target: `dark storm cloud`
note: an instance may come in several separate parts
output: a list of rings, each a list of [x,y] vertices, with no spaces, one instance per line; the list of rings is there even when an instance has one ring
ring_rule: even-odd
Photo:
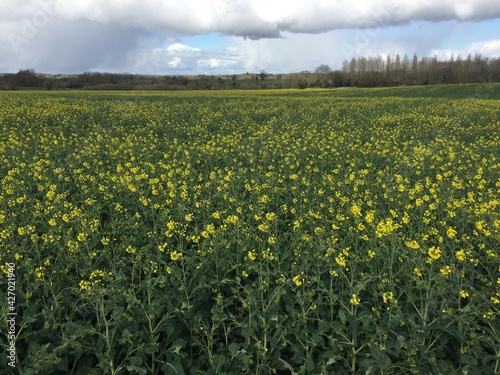
[[[183,1],[165,0],[130,0],[114,1],[88,0],[33,0],[25,2],[10,0],[3,0],[0,6],[0,21],[8,22],[34,17],[36,12],[41,20],[40,12],[48,9],[51,15],[70,20],[84,19],[104,24],[112,24],[152,31],[165,31],[187,35],[217,32],[228,35],[247,37],[251,39],[279,37],[282,31],[297,33],[317,33],[346,28],[381,27],[400,24],[418,20],[438,21],[451,20],[479,20],[500,17],[500,2],[488,0],[428,0],[412,1],[360,0],[356,1],[346,0],[290,0],[286,1],[266,0],[187,0]]]

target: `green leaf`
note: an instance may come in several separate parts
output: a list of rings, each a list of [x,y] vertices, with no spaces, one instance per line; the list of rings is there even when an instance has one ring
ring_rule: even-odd
[[[326,363],[327,366],[334,364],[336,361],[337,360],[333,357],[330,357]]]
[[[226,360],[226,359],[224,356],[220,355],[214,355],[213,357],[212,364],[212,368],[217,372],[215,373],[219,373],[222,368],[224,367]]]
[[[323,343],[323,337],[315,333],[313,333],[312,338],[316,344],[320,344],[319,345]]]
[[[378,345],[374,344],[375,345],[370,345],[370,352],[372,356],[375,360],[380,361],[385,357],[385,353],[379,349]]]
[[[147,370],[134,365],[128,365],[126,368],[129,373],[136,373],[142,375],[147,375]]]
[[[147,354],[149,355],[153,354],[158,351],[157,346],[157,344],[147,344],[149,345],[145,345],[142,351]],[[176,354],[178,354],[177,352]]]
[[[343,325],[345,325],[347,321],[347,317],[345,311],[341,309],[338,312],[339,317]]]
[[[134,356],[130,357],[129,356],[128,362],[129,360],[130,365],[134,366],[138,366],[142,365],[143,361],[143,358],[137,355]]]
[[[293,367],[287,362],[281,358],[279,358],[279,361],[282,363],[283,367],[291,372],[291,375],[298,375],[299,373],[294,371]]]
[[[315,366],[314,361],[310,357],[306,359],[305,365],[305,369],[310,372],[314,370]]]
[[[184,339],[178,339],[173,342],[171,347],[169,348],[169,352],[171,352],[177,355],[179,355],[180,350],[185,346],[186,342]]]
[[[175,360],[170,360],[162,366],[162,370],[165,374],[180,375],[185,375],[185,373],[183,367],[179,361]]]
[[[331,328],[331,323],[326,321],[323,321],[319,324],[318,329],[318,333],[320,334],[329,332]]]
[[[228,346],[228,351],[230,354],[230,355],[234,357],[236,355],[237,355],[242,344],[232,343]]]

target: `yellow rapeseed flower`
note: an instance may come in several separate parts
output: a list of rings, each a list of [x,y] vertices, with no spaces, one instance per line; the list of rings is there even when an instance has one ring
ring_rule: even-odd
[[[352,294],[352,296],[350,300],[350,303],[354,306],[358,306],[360,304],[360,300],[357,296],[356,294]]]
[[[420,248],[420,247],[417,241],[416,240],[412,240],[410,241],[405,241],[405,245],[410,248],[415,250]]]
[[[377,224],[376,231],[376,236],[380,238],[386,236],[390,235],[392,232],[399,228],[398,224],[394,222],[392,218],[388,218],[386,219],[381,221]]]
[[[266,213],[266,215],[265,215],[267,220],[270,221],[272,221],[275,217],[276,219],[276,214],[273,212],[268,212],[270,213]]]
[[[176,261],[181,258],[182,258],[183,255],[182,252],[179,252],[175,250],[170,253],[170,257],[172,261]]]
[[[460,261],[464,261],[466,256],[465,257],[465,252],[464,250],[460,250],[455,253],[455,257]]]
[[[302,285],[304,281],[303,276],[302,278],[303,273],[300,274],[302,275],[297,275],[293,277],[293,281],[297,287]]]
[[[91,288],[91,283],[89,281],[83,280],[79,282],[79,288],[82,290],[90,290]]]
[[[258,230],[263,232],[267,232],[269,229],[269,225],[268,225],[264,223],[260,223],[262,224],[258,225]]]
[[[270,200],[268,196],[269,195],[264,195],[259,199],[260,203],[263,203],[264,204],[269,202]]]
[[[428,249],[428,254],[432,260],[438,260],[439,259],[441,255],[441,251],[439,247],[432,247]]]
[[[247,256],[251,261],[255,261],[256,259],[256,251],[254,250],[247,252]]]
[[[346,266],[346,261],[343,255],[342,254],[338,255],[335,259],[336,263],[340,266],[345,268]]]
[[[127,253],[132,254],[136,253],[136,248],[131,246],[128,246],[125,250]]]
[[[476,223],[476,228],[481,231],[484,229],[484,221],[482,220],[477,222]]]
[[[38,278],[43,278],[44,276],[44,274],[45,268],[42,266],[35,268],[35,276]]]
[[[355,205],[352,205],[351,209],[351,213],[356,217],[362,216],[361,215],[361,207],[359,205],[353,204]]]
[[[484,314],[483,313],[483,318],[489,320],[493,320],[495,317],[495,315],[492,310],[488,311]]]
[[[457,232],[456,230],[450,227],[451,228],[448,228],[446,233],[448,237],[448,238],[452,239],[456,236]]]
[[[228,223],[235,224],[237,223],[239,219],[237,215],[230,215],[226,218],[226,222]]]
[[[446,266],[440,269],[440,273],[446,276],[450,274],[452,271],[451,267],[448,265],[446,265]]]
[[[391,291],[389,292],[385,292],[383,295],[383,299],[384,303],[388,303],[393,300],[393,292]]]

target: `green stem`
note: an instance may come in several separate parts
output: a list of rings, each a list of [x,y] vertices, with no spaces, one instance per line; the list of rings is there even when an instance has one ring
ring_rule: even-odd
[[[155,329],[153,328],[151,316],[148,312],[147,316],[149,328],[150,336],[150,342],[151,342],[154,335]],[[156,366],[156,356],[154,351],[151,355],[151,365],[150,370],[153,375],[156,371],[155,364]],[[149,285],[147,289],[148,306],[151,306],[151,285]]]

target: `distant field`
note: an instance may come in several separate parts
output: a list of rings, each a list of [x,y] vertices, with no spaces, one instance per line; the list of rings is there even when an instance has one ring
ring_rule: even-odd
[[[2,281],[1,373],[16,374],[357,374],[499,374],[500,366],[500,84],[358,89],[151,93],[147,92],[0,92],[0,263],[5,279],[15,277],[15,302],[7,297],[10,290]],[[15,310],[16,370],[9,365],[8,317]]]
[[[409,97],[443,98],[456,99],[480,99],[484,100],[491,99],[495,100],[500,99],[500,83],[493,83],[489,84],[473,84],[451,85],[421,86],[413,86],[393,87],[370,89],[371,88],[361,89],[337,89],[342,92],[341,94],[335,94],[342,96],[386,96]]]

